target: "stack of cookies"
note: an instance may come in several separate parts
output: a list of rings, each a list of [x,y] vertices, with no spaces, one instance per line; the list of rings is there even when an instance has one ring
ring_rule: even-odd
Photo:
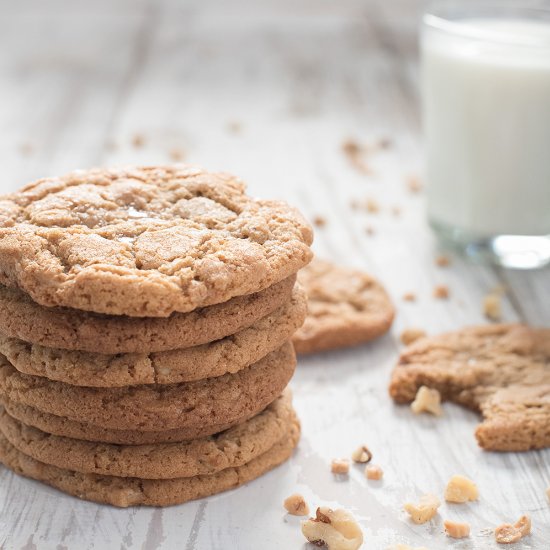
[[[0,460],[15,472],[47,483],[80,498],[122,506],[175,504],[235,487],[266,472],[289,457],[299,438],[299,426],[286,387],[296,366],[291,337],[304,321],[307,300],[295,283],[297,271],[310,261],[311,228],[297,212],[282,202],[249,199],[243,184],[233,177],[186,166],[76,172],[63,177],[39,180],[0,201]]]

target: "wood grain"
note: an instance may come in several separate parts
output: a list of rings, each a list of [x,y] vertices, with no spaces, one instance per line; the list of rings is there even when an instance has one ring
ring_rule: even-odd
[[[0,547],[7,549],[277,549],[305,548],[297,519],[283,515],[282,500],[292,492],[302,492],[312,507],[322,504],[347,507],[359,518],[365,534],[365,548],[377,550],[399,541],[436,550],[447,548],[468,550],[496,548],[489,529],[527,513],[533,519],[533,535],[514,548],[545,549],[550,539],[550,506],[543,493],[550,482],[550,450],[520,454],[484,453],[477,446],[473,436],[477,415],[448,404],[441,419],[413,417],[407,408],[393,406],[387,394],[388,377],[399,351],[398,336],[405,327],[419,327],[434,333],[484,321],[480,304],[486,291],[505,283],[504,320],[549,325],[548,269],[532,273],[509,272],[471,263],[455,255],[447,269],[434,265],[439,249],[425,221],[423,195],[409,193],[405,179],[422,171],[418,101],[416,31],[422,1],[344,0],[231,2],[211,1],[53,1],[46,4],[36,1],[2,3],[0,11],[0,152],[3,163],[2,192],[32,179],[92,165],[169,162],[176,156],[211,168],[232,171],[248,181],[253,194],[289,200],[311,218],[322,214],[328,225],[317,231],[315,249],[320,256],[370,271],[385,283],[399,309],[392,334],[368,346],[301,360],[293,385],[296,405],[303,422],[303,438],[296,456],[286,465],[239,490],[174,508],[121,510],[80,501],[0,469]],[[443,505],[439,516],[431,525],[413,526],[401,511],[404,501],[429,491],[441,494],[448,478],[457,472],[471,476],[480,486],[481,502],[466,505]],[[355,467],[347,481],[336,481],[329,472],[330,459],[347,455],[362,442],[368,444],[385,473],[382,483],[369,483]],[[342,142],[350,137],[370,144],[387,137],[392,146],[367,158],[372,174],[359,173],[342,153]],[[452,543],[443,535],[443,518],[471,522],[472,537]],[[349,201],[371,197],[381,206],[379,214],[352,211]],[[451,295],[447,302],[431,298],[435,284],[448,284]],[[403,302],[402,294],[415,291],[417,302]],[[137,134],[144,138],[141,148],[131,144]]]

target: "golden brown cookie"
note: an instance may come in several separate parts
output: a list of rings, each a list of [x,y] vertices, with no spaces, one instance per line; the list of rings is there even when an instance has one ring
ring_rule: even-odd
[[[19,422],[5,412],[0,412],[0,431],[9,442],[22,453],[44,463],[83,473],[150,479],[168,479],[201,475],[210,475],[230,467],[240,466],[267,451],[287,434],[291,422],[296,422],[292,407],[290,391],[288,390],[262,412],[247,421],[219,434],[186,442],[151,445],[127,446],[90,442],[52,435]]]
[[[38,480],[79,498],[121,507],[141,505],[158,506],[169,506],[204,497],[237,487],[258,477],[285,461],[290,457],[299,439],[300,429],[299,422],[291,422],[288,432],[270,449],[241,466],[229,467],[214,474],[170,479],[152,479],[128,478],[81,473],[42,463],[20,452],[14,447],[0,433],[0,462],[17,473],[33,479]]]
[[[147,353],[192,347],[223,338],[251,325],[277,309],[290,300],[296,276],[294,275],[258,293],[234,298],[230,301],[187,313],[175,313],[167,318],[140,318],[97,314],[68,308],[47,308],[37,304],[21,291],[0,286],[0,333],[5,335],[48,347],[110,354],[127,353]]]
[[[0,283],[21,289],[43,306],[61,306],[107,314],[143,317],[165,317],[174,312],[187,312],[264,289],[292,275],[309,262],[311,255],[312,230],[299,213],[283,202],[252,199],[245,194],[245,185],[233,176],[209,172],[192,166],[178,165],[78,171],[59,177],[41,179],[0,200]]]
[[[396,402],[403,403],[412,401],[420,385],[437,389],[444,399],[450,400],[480,412],[483,416],[483,421],[476,430],[477,442],[486,450],[521,451],[550,446],[550,329],[533,329],[523,325],[492,325],[465,328],[459,331],[421,339],[404,350],[393,373],[389,392]]]
[[[49,348],[0,335],[0,351],[19,372],[43,377],[73,385],[93,387],[116,387],[147,384],[172,384],[216,377],[229,373],[235,373],[258,361],[271,352],[283,345],[303,322],[306,314],[306,299],[303,290],[295,288],[292,299],[274,312],[235,334],[207,344],[184,349],[145,354],[123,354],[111,355]]]
[[[0,363],[0,391],[8,400],[35,408],[44,412],[110,429],[153,431],[179,429],[185,428],[208,431],[209,426],[224,423],[234,425],[262,410],[280,394],[288,383],[294,371],[296,363],[292,344],[288,342],[258,362],[236,373],[198,381],[162,386],[152,385],[117,388],[92,388],[73,386],[39,377],[19,373],[5,358]]]
[[[391,326],[394,316],[394,308],[385,290],[380,283],[366,273],[353,269],[340,267],[326,261],[314,259],[311,264],[300,271],[298,279],[308,296],[308,315],[304,324],[294,335],[293,342],[297,353],[304,354],[352,346],[372,340],[386,333]]]

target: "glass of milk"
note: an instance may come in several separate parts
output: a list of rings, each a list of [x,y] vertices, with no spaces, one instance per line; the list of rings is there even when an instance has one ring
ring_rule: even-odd
[[[428,214],[431,225],[442,238],[457,245],[471,255],[486,256],[507,267],[526,268],[538,267],[550,263],[550,9],[526,9],[520,5],[457,1],[437,3],[423,18],[421,42],[421,64],[424,130],[426,142],[426,169]]]

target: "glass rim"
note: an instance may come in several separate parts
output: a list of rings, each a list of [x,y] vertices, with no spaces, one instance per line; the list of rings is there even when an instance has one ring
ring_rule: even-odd
[[[527,5],[525,3],[515,2],[482,1],[475,4],[469,4],[459,0],[447,0],[430,3],[422,15],[422,23],[423,27],[451,35],[504,45],[517,45],[521,46],[550,48],[550,31],[547,38],[524,34],[520,36],[510,36],[501,32],[484,29],[478,26],[470,19],[494,17],[498,19],[515,18],[548,24],[550,30],[550,7]]]

